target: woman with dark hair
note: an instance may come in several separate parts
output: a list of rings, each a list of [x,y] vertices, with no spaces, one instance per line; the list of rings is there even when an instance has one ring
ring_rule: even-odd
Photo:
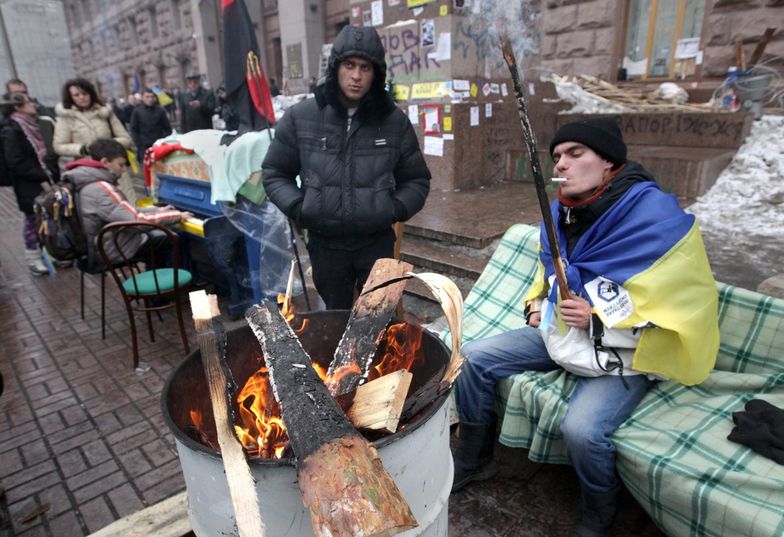
[[[24,213],[23,239],[26,251],[25,259],[30,272],[35,275],[43,275],[48,272],[40,256],[32,201],[42,192],[42,183],[56,180],[58,173],[56,155],[49,154],[36,117],[36,104],[24,93],[11,93],[2,104],[2,111],[4,119],[0,133],[0,140],[8,173],[13,179],[13,187],[19,209]]]
[[[54,136],[54,150],[62,157],[67,157],[71,160],[85,155],[87,146],[98,139],[114,139],[128,150],[132,145],[131,138],[121,121],[113,112],[110,106],[106,105],[99,96],[93,84],[84,78],[75,78],[65,82],[62,91],[62,100],[55,108],[57,119]],[[136,197],[130,178],[126,172],[119,182],[119,187],[134,205]]]

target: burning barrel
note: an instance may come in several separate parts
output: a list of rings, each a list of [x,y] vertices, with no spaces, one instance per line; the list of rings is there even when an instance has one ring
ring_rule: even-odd
[[[453,468],[449,445],[449,427],[447,394],[435,390],[449,360],[449,351],[437,337],[415,325],[403,322],[390,327],[388,339],[380,345],[373,364],[380,374],[390,373],[393,368],[407,367],[413,375],[398,431],[392,435],[371,437],[381,459],[408,503],[420,526],[400,535],[409,536],[447,537],[447,505],[453,477]],[[213,446],[216,435],[207,385],[204,376],[200,352],[190,354],[168,379],[162,394],[162,409],[165,421],[174,434],[186,485],[189,504],[189,519],[197,536],[238,535],[222,461]],[[295,469],[284,448],[263,450],[267,456],[277,452],[282,458],[250,458],[249,462],[268,536],[313,536],[309,513],[303,504]],[[299,315],[290,323],[297,328],[298,338],[316,366],[327,368],[348,320],[349,311],[325,311]],[[256,339],[248,325],[227,332],[226,357],[235,382],[240,388],[247,387],[263,368],[263,357]],[[246,401],[234,404],[236,415],[247,414],[250,404]],[[275,435],[277,424],[270,420],[256,427]]]

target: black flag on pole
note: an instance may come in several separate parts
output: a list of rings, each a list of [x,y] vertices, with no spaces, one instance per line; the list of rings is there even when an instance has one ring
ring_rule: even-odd
[[[244,0],[222,0],[224,40],[224,79],[227,102],[239,118],[238,134],[265,129],[275,124],[274,111],[267,81],[258,59],[259,49],[249,14]]]

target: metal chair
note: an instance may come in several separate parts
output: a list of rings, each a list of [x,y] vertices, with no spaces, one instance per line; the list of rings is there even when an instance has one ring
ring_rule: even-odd
[[[134,369],[139,367],[138,347],[135,318],[135,311],[145,312],[151,341],[155,342],[151,313],[175,307],[181,337],[186,354],[190,351],[183,321],[180,291],[188,287],[192,279],[191,273],[179,267],[179,240],[176,233],[159,224],[133,221],[111,223],[102,228],[97,238],[97,250],[121,292],[128,315],[131,329]],[[144,259],[145,270],[139,270],[140,258]]]

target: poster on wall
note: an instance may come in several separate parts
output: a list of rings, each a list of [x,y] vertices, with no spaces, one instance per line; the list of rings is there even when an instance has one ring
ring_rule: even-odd
[[[424,120],[424,134],[439,134],[441,131],[441,121],[440,106],[436,105],[422,105]]]
[[[407,7],[410,8],[414,8],[435,2],[435,0],[407,0]]]
[[[433,19],[426,19],[421,21],[421,46],[431,46],[435,44],[435,23]]]
[[[287,77],[291,79],[298,78],[303,78],[302,51],[302,43],[291,44],[286,46]]]
[[[371,24],[374,26],[379,26],[383,24],[383,0],[374,0],[371,4]]]

